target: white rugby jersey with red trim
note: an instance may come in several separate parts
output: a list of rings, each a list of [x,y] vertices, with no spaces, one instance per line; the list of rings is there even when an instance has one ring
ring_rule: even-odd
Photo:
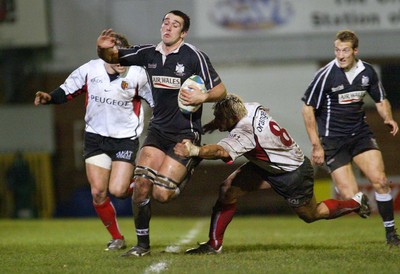
[[[353,135],[369,129],[365,119],[365,113],[363,109],[363,102],[364,96],[368,93],[375,102],[380,102],[386,98],[386,94],[382,85],[378,78],[377,74],[371,65],[358,59],[356,66],[355,77],[351,83],[348,80],[344,71],[338,66],[336,58],[314,74],[314,78],[302,98],[306,105],[314,107],[318,130],[320,136],[340,137]]]
[[[73,71],[60,87],[64,90],[69,101],[83,92],[86,92],[86,111],[85,118],[86,126],[85,131],[101,135],[106,137],[119,138],[130,138],[134,139],[139,137],[143,130],[144,113],[140,97],[147,101],[152,108],[154,104],[148,77],[144,68],[136,66],[129,67],[125,73],[118,76],[115,80],[111,81],[109,76],[106,70],[104,61],[100,59],[96,59],[88,62]]]
[[[248,114],[238,122],[236,126],[230,131],[228,136],[217,143],[222,146],[229,154],[233,161],[242,155],[255,164],[263,169],[273,173],[289,172],[297,169],[304,161],[304,154],[300,148],[290,135],[287,130],[279,125],[269,114],[267,109],[258,103],[245,103]]]

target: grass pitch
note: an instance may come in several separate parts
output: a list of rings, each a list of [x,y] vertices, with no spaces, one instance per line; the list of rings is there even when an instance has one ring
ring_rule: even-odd
[[[365,220],[353,215],[330,221],[324,220],[310,224],[306,224],[295,216],[267,216],[235,216],[225,235],[223,253],[218,255],[185,255],[183,250],[196,246],[197,241],[205,241],[208,237],[209,218],[169,218],[153,217],[151,224],[151,255],[139,258],[135,257],[121,257],[122,251],[107,252],[103,250],[110,237],[99,220],[95,218],[83,219],[19,220],[0,220],[0,273],[175,273],[312,273],[400,273],[400,248],[389,249],[385,242],[384,229],[380,217],[375,215]],[[119,218],[119,225],[124,234],[129,247],[136,243],[132,218]]]

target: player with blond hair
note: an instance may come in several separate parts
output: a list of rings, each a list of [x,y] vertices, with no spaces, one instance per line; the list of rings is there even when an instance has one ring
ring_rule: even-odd
[[[238,199],[247,193],[263,189],[272,189],[286,200],[289,205],[300,218],[308,223],[323,219],[334,219],[349,213],[363,211],[368,209],[366,196],[360,192],[355,194],[351,199],[342,201],[331,199],[317,203],[313,190],[314,184],[314,171],[310,161],[304,154],[287,130],[272,118],[268,109],[258,103],[243,103],[239,96],[228,94],[226,98],[213,106],[214,112],[214,119],[204,126],[206,132],[211,132],[216,129],[223,132],[228,131],[229,135],[215,144],[197,146],[186,140],[175,146],[175,153],[183,157],[199,157],[203,159],[221,159],[226,162],[231,162],[243,155],[248,161],[232,173],[220,186],[219,197],[212,211],[208,241],[186,251],[187,254],[212,254],[221,253],[224,234],[236,211]]]

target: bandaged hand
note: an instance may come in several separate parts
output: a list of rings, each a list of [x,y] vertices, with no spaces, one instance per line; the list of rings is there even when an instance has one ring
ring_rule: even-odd
[[[177,143],[174,148],[174,153],[177,155],[181,157],[194,157],[199,155],[200,147],[197,146],[193,144],[190,140],[186,139],[183,139],[181,143]]]
[[[183,142],[187,149],[189,153],[189,156],[192,157],[196,157],[198,156],[200,151],[200,147],[199,147],[195,145],[190,141],[188,140],[184,140]]]

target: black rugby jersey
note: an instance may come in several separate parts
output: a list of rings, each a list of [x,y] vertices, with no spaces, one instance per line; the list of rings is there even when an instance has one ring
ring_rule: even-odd
[[[207,55],[197,49],[193,45],[186,43],[182,43],[178,49],[167,55],[164,64],[162,60],[163,56],[161,52],[161,43],[157,45],[138,45],[132,48],[119,50],[119,60],[121,65],[126,66],[130,64],[140,65],[145,67],[151,79],[154,102],[153,116],[150,123],[150,127],[154,127],[167,134],[176,134],[192,136],[198,133],[203,133],[201,123],[202,108],[191,114],[185,114],[180,111],[178,105],[178,96],[179,90],[184,81],[192,75],[197,75],[201,76],[205,83],[207,90],[209,90],[220,83],[221,79],[213,67]]]
[[[368,126],[365,120],[365,113],[363,109],[363,99],[367,92],[377,104],[386,98],[386,94],[382,85],[378,78],[377,74],[371,65],[358,59],[354,80],[350,84],[344,72],[337,64],[335,59],[322,68],[316,73],[314,78],[302,98],[306,105],[314,107],[319,136],[329,136],[334,137],[354,135],[364,130],[369,130]]]

